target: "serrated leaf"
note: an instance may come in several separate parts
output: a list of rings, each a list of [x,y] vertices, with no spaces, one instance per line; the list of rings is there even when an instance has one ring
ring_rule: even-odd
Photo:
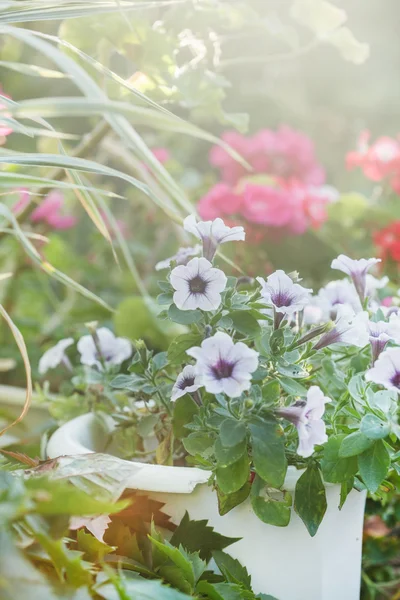
[[[327,509],[327,505],[325,489],[318,466],[311,463],[297,481],[295,490],[294,509],[306,526],[311,536],[315,536],[321,523]]]
[[[228,554],[222,551],[213,551],[213,557],[218,567],[228,582],[243,585],[247,589],[251,591],[251,578],[245,566],[242,566],[239,561],[233,558]]]
[[[193,567],[188,557],[185,552],[182,552],[180,548],[175,547],[167,542],[161,542],[149,536],[151,543],[163,554],[174,563],[181,573],[185,580],[189,585],[189,591],[193,590],[195,583],[195,579]]]
[[[171,544],[176,547],[181,545],[189,552],[194,552],[198,551],[201,558],[207,562],[211,559],[213,551],[223,549],[239,540],[241,538],[232,538],[224,536],[215,531],[214,528],[209,525],[207,520],[190,520],[188,513],[186,512],[179,525],[175,531],[170,541]]]
[[[210,583],[206,581],[200,581],[197,586],[196,591],[200,593],[205,595],[209,600],[243,600],[244,598],[242,592],[241,587],[235,584],[227,583]]]

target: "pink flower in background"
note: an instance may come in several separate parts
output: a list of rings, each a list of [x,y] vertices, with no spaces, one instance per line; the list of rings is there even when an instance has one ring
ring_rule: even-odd
[[[0,145],[4,144],[6,140],[6,137],[11,134],[13,130],[12,129],[8,124],[4,122],[3,124],[1,121],[1,116],[0,119]],[[8,98],[10,98],[3,91],[1,85],[0,88],[0,95],[4,96]],[[6,108],[6,105],[2,104],[0,99],[0,109],[2,109]],[[4,116],[9,116],[5,114]]]
[[[286,126],[282,126],[276,131],[264,129],[249,137],[243,136],[233,131],[225,132],[222,136],[223,141],[227,143],[241,155],[249,164],[254,171],[249,172],[224,150],[218,146],[214,146],[210,153],[210,163],[220,169],[222,180],[230,184],[235,184],[243,176],[258,173],[269,174],[284,180],[297,180],[309,185],[319,186],[325,182],[325,172],[317,161],[313,143],[307,136]]]
[[[170,154],[168,150],[166,148],[162,147],[157,147],[152,149],[152,152],[156,159],[162,164],[166,163],[170,158]]]
[[[76,217],[69,215],[65,215],[61,212],[64,202],[64,197],[59,191],[52,191],[44,199],[41,203],[32,213],[30,219],[32,223],[44,223],[48,225],[53,229],[60,230],[70,229],[76,225],[77,221]],[[26,190],[21,190],[20,198],[14,206],[12,211],[18,215],[29,203],[29,192]]]
[[[293,209],[292,200],[292,195],[286,190],[262,185],[250,184],[246,184],[243,193],[243,203],[242,214],[249,222],[274,227],[283,227],[287,225],[292,218]]]
[[[385,136],[380,137],[371,145],[369,144],[370,134],[367,130],[360,134],[358,142],[358,147],[356,151],[349,152],[346,157],[346,165],[349,170],[359,166],[363,171],[364,175],[369,179],[377,182],[387,178],[391,179],[392,186],[398,194],[400,191],[400,144],[396,139]]]
[[[235,191],[225,183],[218,183],[213,187],[212,187],[206,195],[201,198],[198,204],[198,212],[202,219],[206,220],[210,220],[227,215],[232,215],[240,213],[242,202],[242,196],[234,192]]]

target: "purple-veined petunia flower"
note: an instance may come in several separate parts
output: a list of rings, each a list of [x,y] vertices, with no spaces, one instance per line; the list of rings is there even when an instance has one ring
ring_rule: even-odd
[[[311,386],[308,391],[306,400],[300,400],[296,402],[291,406],[277,409],[276,413],[280,416],[292,422],[297,428],[299,439],[299,444],[296,452],[302,457],[306,458],[312,455],[314,451],[314,446],[322,444],[327,441],[326,428],[322,417],[325,411],[325,404],[331,402],[331,399],[323,394],[322,390],[317,386]]]
[[[373,367],[366,372],[365,377],[366,380],[379,384],[385,387],[386,389],[395,391],[399,394],[400,390],[400,348],[389,348],[380,354]]]
[[[175,255],[157,263],[155,266],[155,270],[157,271],[169,268],[172,262],[175,262],[177,266],[182,265],[186,265],[191,258],[199,254],[201,250],[201,245],[197,245],[193,247],[185,247],[179,248]]]
[[[132,347],[131,343],[128,339],[115,336],[108,328],[103,327],[96,330],[95,335],[85,335],[78,341],[77,348],[81,356],[80,360],[83,365],[92,366],[96,366],[101,370],[113,365],[119,365],[130,357],[132,353]]]
[[[211,262],[219,245],[232,241],[245,241],[245,232],[242,226],[229,227],[225,225],[224,221],[220,218],[210,221],[201,221],[197,222],[195,215],[190,215],[184,219],[184,228],[187,232],[191,233],[201,240],[203,245],[203,256]]]
[[[351,277],[361,301],[364,302],[366,295],[367,283],[366,276],[370,268],[380,262],[381,262],[381,259],[375,258],[354,260],[345,255],[341,254],[331,262],[331,268],[342,271]]]
[[[242,392],[250,388],[251,382],[251,374],[258,368],[258,353],[241,342],[235,344],[229,335],[223,332],[217,332],[215,335],[204,340],[200,347],[192,347],[186,353],[197,360],[196,367],[206,391],[212,394],[224,393],[231,398],[240,396]]]
[[[315,345],[313,349],[317,350],[326,347],[332,344],[336,344],[353,345],[361,348],[366,346],[369,340],[368,325],[368,313],[364,311],[355,314],[352,309],[344,305],[338,305],[337,316],[334,327],[329,331],[325,333]]]
[[[187,365],[178,376],[176,381],[172,389],[171,397],[171,401],[175,401],[182,396],[188,393],[192,393],[197,391],[202,385],[202,381],[196,369],[193,365]]]
[[[53,369],[62,363],[69,369],[72,369],[70,362],[68,358],[65,353],[66,349],[71,346],[74,342],[73,338],[68,338],[60,340],[55,346],[48,349],[42,356],[39,361],[38,370],[41,375],[45,374],[49,369]]]
[[[376,322],[372,321],[369,321],[369,339],[372,351],[372,363],[374,364],[378,357],[384,350],[389,341],[395,341],[396,343],[400,343],[400,321],[397,317],[395,320],[390,320],[389,322],[381,321]]]
[[[295,313],[304,309],[306,305],[310,303],[312,289],[307,289],[296,283],[282,270],[278,270],[265,279],[257,276],[257,280],[261,286],[261,295],[267,305],[274,309],[274,313],[279,315],[278,324],[285,316],[292,317]]]
[[[227,279],[224,273],[220,269],[214,268],[208,260],[202,257],[198,258],[197,257],[190,260],[187,265],[181,265],[174,268],[171,273],[170,278],[171,284],[175,290],[173,297],[173,301],[180,310],[191,310],[199,308],[205,311],[217,310],[221,303],[221,293],[226,287]]]

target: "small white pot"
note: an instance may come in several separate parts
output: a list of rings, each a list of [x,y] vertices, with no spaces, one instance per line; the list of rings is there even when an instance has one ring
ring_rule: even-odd
[[[279,600],[360,600],[360,586],[363,519],[366,493],[353,490],[349,495],[341,511],[338,510],[340,485],[327,485],[326,492],[328,507],[322,523],[315,537],[311,538],[299,517],[293,510],[290,523],[285,529],[269,525],[260,521],[253,512],[248,500],[223,516],[219,516],[216,493],[207,485],[209,472],[196,468],[159,466],[127,461],[119,459],[125,470],[131,464],[132,476],[128,476],[126,487],[147,492],[150,497],[165,503],[163,511],[171,516],[174,522],[178,524],[186,510],[192,519],[206,519],[221,534],[232,537],[241,537],[240,541],[227,548],[228,552],[246,566],[252,578],[254,592],[274,595]],[[93,414],[87,414],[72,420],[59,428],[50,439],[47,449],[49,458],[55,458],[61,455],[74,455],[104,451],[107,435],[107,425]],[[289,466],[285,487],[288,491],[293,491],[301,472]]]

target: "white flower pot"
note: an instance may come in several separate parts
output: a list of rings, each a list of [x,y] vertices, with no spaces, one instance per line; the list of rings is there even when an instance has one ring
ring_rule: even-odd
[[[366,493],[352,490],[342,510],[338,511],[340,485],[328,485],[326,489],[328,507],[322,523],[315,537],[311,538],[297,514],[293,510],[289,526],[281,528],[262,523],[253,512],[248,500],[224,516],[219,516],[216,495],[207,484],[209,473],[198,468],[168,467],[130,462],[119,459],[125,470],[131,464],[132,476],[128,475],[126,487],[147,492],[150,497],[165,503],[164,510],[177,524],[187,510],[192,519],[206,519],[222,535],[243,538],[228,548],[228,552],[246,566],[251,576],[254,592],[274,595],[279,600],[360,600],[360,586],[363,517]],[[104,450],[107,433],[105,423],[91,413],[72,420],[61,427],[51,437],[47,449],[48,457],[53,458],[63,455],[75,455]],[[289,467],[285,486],[288,491],[293,490],[301,473],[293,467]]]

